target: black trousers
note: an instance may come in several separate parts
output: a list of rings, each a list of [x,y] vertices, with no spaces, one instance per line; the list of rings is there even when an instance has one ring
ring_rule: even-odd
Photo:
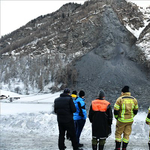
[[[70,139],[72,143],[73,148],[74,150],[78,149],[78,145],[76,135],[74,124],[74,121],[73,120],[67,123],[62,123],[58,122],[59,132],[58,146],[60,150],[64,150],[65,146],[65,142],[64,144],[65,140],[65,135],[66,131],[67,131],[70,137]]]

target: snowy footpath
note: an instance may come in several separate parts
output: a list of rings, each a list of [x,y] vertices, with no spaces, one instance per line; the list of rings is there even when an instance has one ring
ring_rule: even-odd
[[[0,117],[0,150],[58,150],[58,129],[56,116],[53,112],[53,102],[55,98],[59,96],[60,92],[55,94],[36,95],[28,96],[21,96],[21,98],[11,103],[7,100],[1,100],[0,103],[1,116]],[[135,117],[134,122],[132,127],[133,129],[132,133],[130,137],[130,142],[127,150],[148,150],[148,144],[149,127],[145,123],[145,119],[148,112],[139,112],[137,116]],[[87,120],[81,136],[81,141],[84,145],[83,150],[92,150],[91,143],[91,125],[88,119]],[[113,150],[115,146],[114,138],[115,127],[116,121],[114,118],[112,128],[112,133],[110,137],[106,140],[105,150]],[[65,139],[65,144],[67,148],[66,150],[72,150],[71,142]],[[15,94],[13,93],[9,93],[8,95]],[[6,95],[7,91],[5,94]]]

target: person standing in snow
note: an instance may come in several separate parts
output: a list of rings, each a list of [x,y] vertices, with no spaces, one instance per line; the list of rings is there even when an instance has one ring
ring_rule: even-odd
[[[127,146],[129,142],[129,137],[131,133],[132,129],[133,119],[136,114],[137,114],[138,110],[138,104],[137,100],[133,97],[129,91],[129,86],[124,86],[122,90],[121,96],[118,98],[114,106],[114,115],[117,120],[116,126],[115,137],[116,146],[115,150],[120,150],[121,142],[122,141],[123,141],[122,150],[126,150]],[[121,137],[122,133],[123,135],[123,140]]]
[[[148,113],[146,120],[146,125],[147,123],[150,127],[150,108],[149,106]],[[149,150],[150,150],[150,130],[149,133],[149,140],[148,144],[149,146]]]
[[[92,148],[93,150],[97,150],[97,145],[99,142],[99,150],[103,150],[104,149],[104,145],[107,137],[109,136],[111,132],[112,116],[112,110],[109,102],[105,100],[105,94],[103,90],[100,90],[98,98],[92,101],[89,112],[89,119],[92,124]]]
[[[77,91],[75,90],[73,91],[72,92],[71,96],[73,100],[74,102],[77,98]],[[66,133],[66,137],[69,141],[70,140],[70,136],[69,136],[68,132]]]
[[[87,116],[86,107],[85,100],[84,95],[85,97],[85,93],[82,89],[79,93],[79,97],[75,100],[74,99],[75,108],[76,106],[76,111],[73,115],[73,117],[75,125],[76,133],[77,138],[78,146],[81,147],[84,145],[80,143],[80,137],[81,133],[86,121]]]
[[[76,112],[76,109],[74,104],[73,101],[72,97],[70,95],[70,91],[69,89],[65,89],[63,93],[59,95],[61,96],[57,98],[56,98],[54,102],[54,111],[57,115],[57,118],[59,130],[59,135],[58,144],[59,150],[65,150],[66,147],[64,142],[65,140],[65,132],[67,131],[70,137],[71,143],[72,141],[73,150],[82,150],[78,148],[78,144],[77,142],[75,130],[73,118],[73,113]]]

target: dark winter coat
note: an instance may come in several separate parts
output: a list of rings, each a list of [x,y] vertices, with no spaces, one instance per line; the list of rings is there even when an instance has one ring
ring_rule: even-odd
[[[73,120],[73,113],[77,111],[76,110],[73,100],[71,96],[65,93],[62,93],[59,98],[56,98],[54,102],[54,111],[57,115],[57,121],[61,123],[67,123]]]
[[[110,135],[111,131],[112,117],[112,112],[111,107],[109,102],[105,100],[95,99],[97,100],[92,101],[92,102],[89,113],[89,119],[92,124],[92,136],[96,137],[97,138],[106,138]]]

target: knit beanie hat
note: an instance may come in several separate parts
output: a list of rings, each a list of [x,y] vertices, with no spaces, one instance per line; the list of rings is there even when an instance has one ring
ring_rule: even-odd
[[[67,87],[65,90],[64,88],[64,93],[70,93],[70,91]]]
[[[75,90],[71,93],[77,95],[77,91]]]
[[[99,99],[103,99],[105,96],[105,92],[102,90],[100,90],[98,97],[99,95]]]
[[[85,96],[85,93],[82,89],[79,93],[79,95],[80,97]]]
[[[124,86],[122,90],[123,93],[129,92],[129,86]]]

